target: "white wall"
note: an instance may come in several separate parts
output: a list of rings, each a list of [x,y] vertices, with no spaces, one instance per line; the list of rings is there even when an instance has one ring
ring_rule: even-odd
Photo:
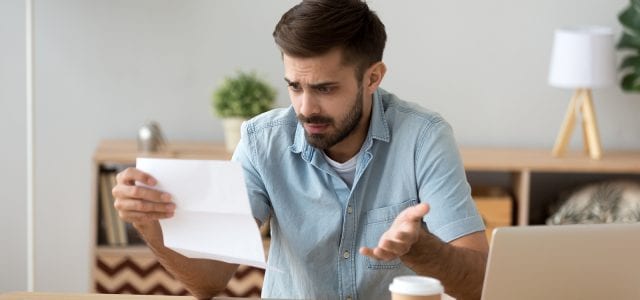
[[[211,1],[108,1],[60,0],[56,1],[39,1],[36,8],[38,48],[37,56],[38,70],[38,173],[38,243],[43,250],[37,254],[37,288],[43,290],[82,290],[88,287],[88,271],[92,258],[88,249],[93,228],[90,224],[90,166],[91,156],[99,140],[105,138],[135,138],[138,129],[146,119],[154,119],[160,123],[168,139],[222,140],[221,125],[211,114],[209,100],[212,90],[224,76],[240,68],[252,67],[263,73],[274,83],[281,84],[280,58],[270,36],[273,21],[289,4],[280,2],[278,7],[270,2],[238,1],[221,2]],[[62,267],[69,276],[55,276]],[[252,11],[244,12],[248,6]]]
[[[23,290],[27,289],[26,222],[26,138],[25,65],[25,9],[22,1],[4,1],[0,2],[0,194],[0,292],[11,290]]]
[[[541,147],[552,148],[572,92],[547,86],[548,66],[554,29],[566,25],[593,24],[611,26],[620,35],[621,29],[616,17],[618,12],[628,5],[627,0],[597,0],[593,1],[573,0],[513,1],[501,0],[479,1],[375,1],[374,5],[386,25],[389,37],[386,60],[389,70],[384,86],[441,113],[452,123],[459,142],[466,145]],[[624,95],[618,87],[594,91],[594,98],[604,149],[621,148],[636,148],[640,145],[638,116],[640,112],[640,95]],[[574,132],[573,147],[581,146],[581,132]]]
[[[85,291],[89,288],[90,248],[93,226],[90,222],[91,156],[99,140],[106,138],[134,138],[138,127],[149,118],[160,123],[168,139],[222,140],[221,123],[210,113],[210,94],[223,77],[239,69],[256,69],[280,89],[279,105],[287,105],[280,58],[271,38],[273,27],[282,13],[296,1],[276,1],[64,0],[36,1],[37,169],[37,268],[36,289],[42,291]],[[550,87],[545,83],[553,29],[562,25],[583,24],[608,25],[619,31],[615,15],[627,4],[626,0],[579,1],[575,0],[512,1],[500,0],[476,1],[378,1],[370,4],[380,15],[387,28],[389,39],[385,60],[389,70],[383,86],[405,99],[415,101],[442,113],[452,123],[460,144],[551,148],[571,92]],[[0,171],[3,192],[8,190],[8,207],[0,211],[0,231],[13,233],[0,239],[0,291],[26,289],[24,179],[24,103],[23,6],[21,0],[2,0],[0,4],[0,88],[0,105],[3,167]],[[623,95],[617,87],[594,92],[604,148],[640,148],[639,95]]]

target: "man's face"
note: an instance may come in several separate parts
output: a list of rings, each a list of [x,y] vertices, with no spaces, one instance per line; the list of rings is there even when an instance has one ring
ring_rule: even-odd
[[[319,149],[327,149],[349,138],[362,120],[364,103],[363,98],[363,88],[356,78],[354,66],[346,66],[342,64],[342,51],[335,49],[324,55],[310,58],[299,58],[283,55],[285,70],[285,79],[288,85],[289,93],[294,109],[305,130],[305,135],[308,143]]]

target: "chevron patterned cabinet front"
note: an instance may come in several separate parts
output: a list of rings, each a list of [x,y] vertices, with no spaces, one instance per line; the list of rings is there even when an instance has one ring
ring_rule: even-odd
[[[94,291],[100,293],[118,294],[173,295],[189,295],[181,283],[174,279],[172,275],[165,270],[146,247],[128,247],[124,249],[112,248],[102,248],[97,251],[96,262],[94,270]],[[240,266],[224,292],[218,296],[241,297],[259,297],[263,282],[264,270],[246,266]]]

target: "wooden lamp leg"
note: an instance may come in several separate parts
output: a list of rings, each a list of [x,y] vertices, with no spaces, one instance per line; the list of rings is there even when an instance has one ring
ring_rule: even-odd
[[[595,111],[592,100],[591,90],[587,89],[585,94],[586,94],[583,105],[583,118],[586,125],[585,126],[586,137],[587,141],[589,154],[592,159],[600,159],[602,156],[602,149],[600,139],[599,132],[595,115]]]
[[[582,117],[581,117],[583,145],[583,150],[585,154],[589,155],[590,151],[587,132],[587,130],[588,132],[586,119],[584,118],[585,112],[585,100],[583,100],[579,110]],[[582,97],[586,97],[584,92]]]
[[[581,93],[581,89],[575,90],[575,92],[569,104],[564,120],[562,124],[555,143],[554,147],[552,151],[552,156],[557,157],[562,156],[565,152],[569,142],[576,120],[576,109],[577,103]]]

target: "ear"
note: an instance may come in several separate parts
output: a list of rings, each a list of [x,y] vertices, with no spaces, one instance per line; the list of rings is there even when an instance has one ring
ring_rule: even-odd
[[[379,86],[386,72],[386,65],[381,61],[376,63],[369,67],[369,68],[365,73],[363,83],[369,93],[374,93]]]

